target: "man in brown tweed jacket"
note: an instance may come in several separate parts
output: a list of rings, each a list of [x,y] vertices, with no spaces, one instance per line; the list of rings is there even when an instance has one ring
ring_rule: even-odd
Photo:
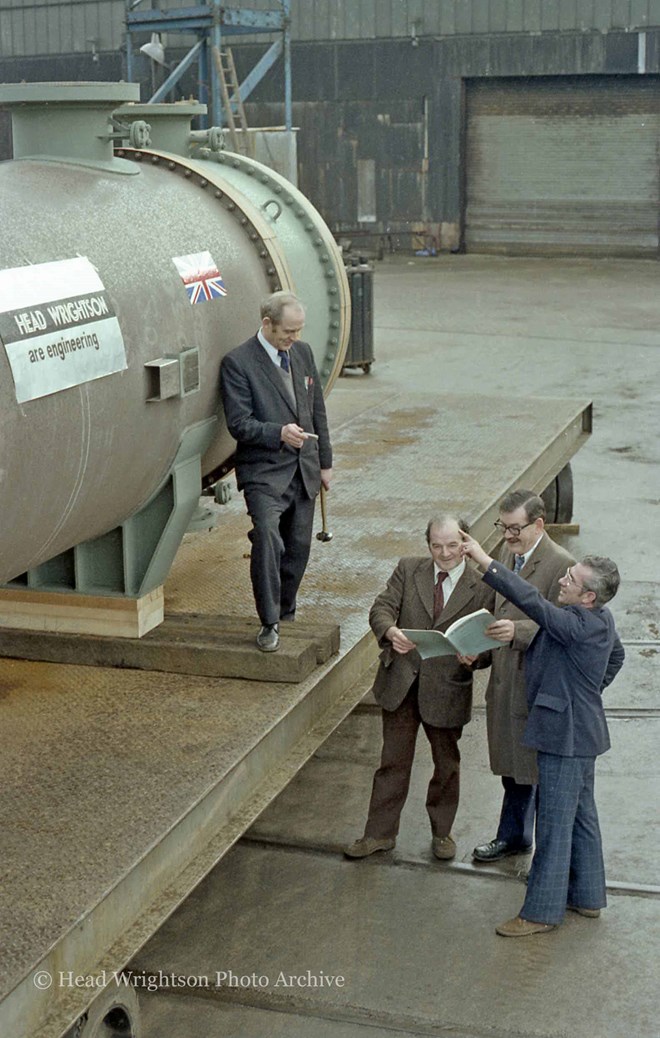
[[[422,726],[429,741],[435,767],[428,789],[426,806],[431,825],[433,854],[440,859],[453,859],[457,850],[451,831],[459,800],[460,753],[458,745],[464,725],[470,720],[472,703],[472,666],[456,656],[444,656],[422,661],[413,643],[403,634],[402,629],[435,629],[443,631],[457,619],[482,607],[486,591],[475,571],[462,560],[459,529],[467,530],[467,524],[453,516],[446,515],[430,520],[426,532],[429,556],[401,558],[383,591],[376,598],[369,614],[370,625],[382,649],[373,693],[382,710],[383,740],[381,763],[375,774],[364,836],[343,850],[348,858],[360,858],[394,848],[399,826],[399,817],[407,796],[418,728]]]

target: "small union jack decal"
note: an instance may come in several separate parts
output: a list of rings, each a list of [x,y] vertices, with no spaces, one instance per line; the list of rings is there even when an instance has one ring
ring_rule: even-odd
[[[190,301],[192,305],[217,298],[227,296],[227,290],[221,274],[210,253],[208,251],[172,259],[182,280]]]

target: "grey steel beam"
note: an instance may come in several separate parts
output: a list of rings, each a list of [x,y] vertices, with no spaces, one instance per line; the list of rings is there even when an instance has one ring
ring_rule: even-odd
[[[163,83],[149,100],[150,104],[157,103],[163,101],[193,63],[198,57],[204,45],[204,40],[199,40],[171,72]]]
[[[290,0],[281,0],[284,11],[285,18],[284,25],[284,66],[285,88],[285,126],[287,131],[292,130],[292,87],[291,64],[291,33]]]
[[[143,31],[147,32],[194,28],[211,28],[215,19],[213,7],[218,6],[220,23],[224,26],[249,33],[283,31],[286,14],[275,11],[256,11],[238,8],[230,9],[212,0],[212,5],[207,5],[178,8],[162,11],[158,9],[136,12],[127,12],[126,23],[131,32]]]
[[[239,92],[240,99],[244,102],[265,75],[275,63],[282,53],[284,46],[283,40],[280,36],[264,54],[240,85]],[[237,100],[233,95],[231,101]]]

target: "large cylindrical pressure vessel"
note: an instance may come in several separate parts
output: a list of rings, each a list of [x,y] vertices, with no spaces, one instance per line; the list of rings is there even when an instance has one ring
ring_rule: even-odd
[[[16,160],[0,165],[0,362],[0,485],[3,501],[3,528],[0,540],[0,582],[5,582],[76,545],[106,533],[142,507],[164,481],[186,429],[218,415],[217,435],[204,460],[203,471],[219,470],[234,451],[219,406],[218,374],[221,357],[257,329],[261,298],[279,287],[297,290],[295,248],[279,240],[277,222],[233,181],[223,177],[223,167],[156,153],[131,153],[130,160],[113,157],[109,131],[111,110],[135,95],[130,84],[32,84],[0,88],[0,103],[12,106]],[[348,290],[341,259],[321,218],[306,200],[297,200],[305,215],[300,235],[312,241],[303,225],[312,224],[324,247],[303,246],[316,265],[301,291],[310,316],[310,341],[325,383],[330,384],[341,366],[347,339]],[[327,327],[315,325],[318,301]]]

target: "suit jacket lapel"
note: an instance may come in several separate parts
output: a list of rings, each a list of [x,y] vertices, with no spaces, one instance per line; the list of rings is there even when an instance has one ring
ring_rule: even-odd
[[[307,390],[305,385],[301,359],[295,351],[295,343],[291,349],[289,354],[290,358],[290,367],[295,395],[297,403],[298,415],[300,415],[301,409],[306,403]]]
[[[415,571],[414,580],[415,586],[421,601],[430,618],[433,619],[434,609],[434,575],[433,560],[430,558],[423,561]]]
[[[544,532],[539,542],[532,555],[523,566],[519,574],[526,579],[534,572],[538,565],[542,562],[546,552],[547,543],[549,539],[547,534]]]
[[[538,566],[542,564],[547,553],[547,547],[550,540],[546,532],[544,532],[532,555],[525,563],[520,571],[519,575],[525,580],[529,580]],[[506,552],[506,563],[512,571],[514,567],[515,556],[510,552]],[[496,601],[496,609],[500,609],[506,599],[497,592]]]
[[[452,619],[463,609],[473,594],[476,579],[472,571],[467,568],[459,580],[442,612],[438,622],[434,623],[434,627],[439,627],[451,623]]]
[[[255,337],[255,350],[256,362],[261,368],[266,377],[272,382],[295,417],[298,417],[287,395],[281,376],[260,342]]]

